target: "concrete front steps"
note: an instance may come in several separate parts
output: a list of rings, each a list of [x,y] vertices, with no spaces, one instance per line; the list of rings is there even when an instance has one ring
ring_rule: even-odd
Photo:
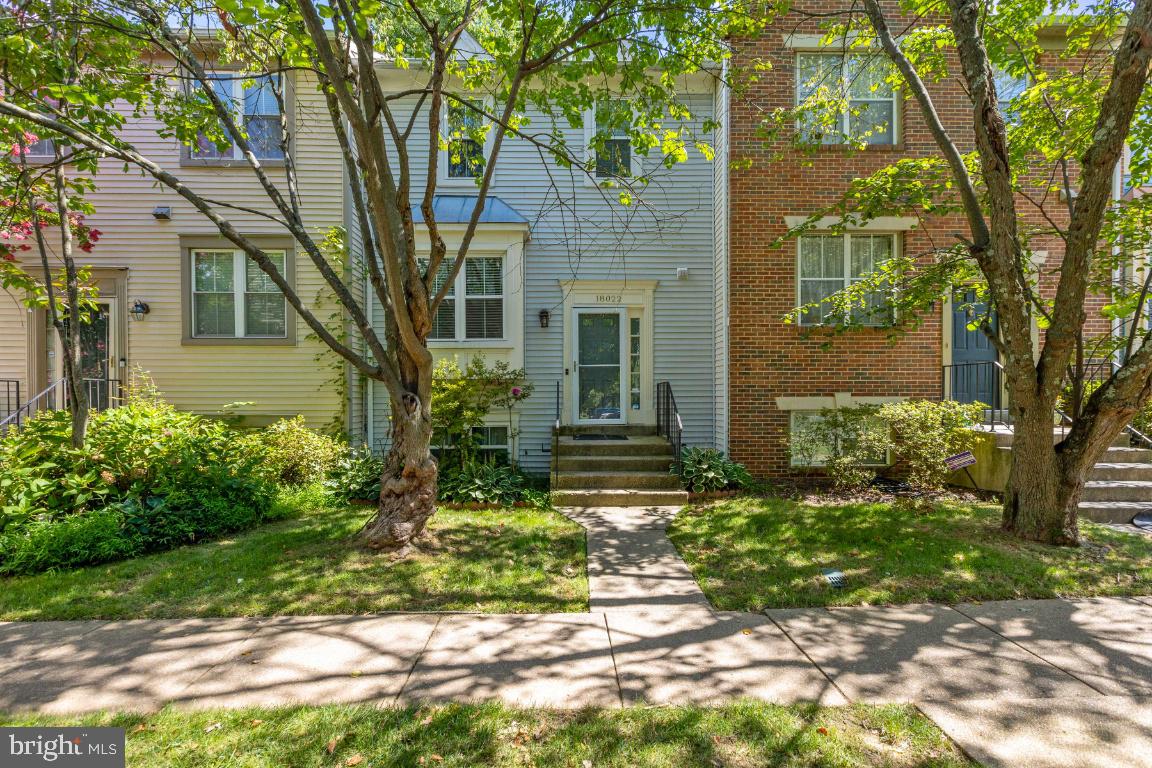
[[[1152,511],[1152,449],[1131,447],[1128,433],[1121,433],[1114,444],[1106,450],[1100,461],[1093,468],[1084,487],[1079,508],[1080,513],[1084,518],[1101,523],[1129,523],[1138,515]],[[996,436],[999,447],[1011,449],[1011,433]],[[1060,439],[1064,433],[1058,430],[1054,433],[1054,439]]]
[[[553,503],[558,506],[590,507],[595,506],[664,506],[681,505],[687,502],[687,493],[680,488],[679,478],[669,472],[673,459],[671,443],[656,434],[653,427],[634,425],[562,426],[558,444],[557,469],[552,490]],[[588,435],[607,435],[623,439],[601,440],[578,439]]]

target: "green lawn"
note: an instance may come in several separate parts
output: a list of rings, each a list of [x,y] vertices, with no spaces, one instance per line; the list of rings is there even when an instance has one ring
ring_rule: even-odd
[[[457,705],[416,709],[386,709],[370,707],[310,707],[189,712],[166,710],[154,715],[107,715],[84,718],[28,717],[0,721],[4,725],[96,725],[124,727],[128,732],[128,766],[155,768],[294,766],[384,768],[519,766],[582,768],[694,768],[770,766],[779,768],[955,768],[974,766],[934,725],[910,706],[823,708],[815,705],[786,707],[752,702],[712,709],[689,707],[638,708],[566,712],[510,709],[496,705]]]
[[[724,610],[759,610],[763,608],[932,602],[950,603],[999,599],[1138,594],[1152,594],[1152,538],[1124,533],[1086,522],[1081,525],[1086,545],[1080,548],[1055,548],[1023,542],[999,532],[999,508],[988,504],[941,503],[924,513],[885,503],[815,506],[776,498],[742,498],[684,509],[671,526],[668,533],[715,607]],[[847,587],[838,591],[829,586],[821,572],[825,567],[841,570],[847,577]]]
[[[463,610],[489,612],[554,612],[587,610],[584,533],[579,526],[554,512],[526,509],[479,511],[440,510],[430,522],[430,535],[418,553],[398,562],[356,547],[350,540],[373,510],[363,507],[328,508],[311,506],[295,517],[226,539],[116,563],[75,570],[0,579],[0,620],[41,620],[95,618],[155,618],[324,614],[356,614],[384,611]]]

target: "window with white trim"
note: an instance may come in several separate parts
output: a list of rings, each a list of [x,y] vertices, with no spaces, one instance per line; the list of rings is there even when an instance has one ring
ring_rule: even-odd
[[[447,149],[442,160],[448,179],[474,179],[483,175],[485,161],[484,152],[484,121],[481,112],[484,106],[483,99],[468,99],[463,102],[448,98],[445,113],[446,141]]]
[[[848,234],[820,234],[804,235],[798,238],[798,297],[800,306],[816,305],[800,315],[800,325],[820,325],[836,321],[835,312],[828,297],[862,280],[877,270],[896,253],[897,242],[895,234],[852,233]],[[853,308],[850,320],[855,324],[871,326],[889,326],[894,319],[889,305],[889,298],[884,291],[875,291],[867,297],[865,306]]]
[[[498,340],[504,338],[504,258],[500,256],[468,256],[462,269],[439,306],[432,322],[431,340],[449,341],[458,340]],[[446,261],[441,264],[432,287],[437,291],[444,285],[451,270],[451,264]],[[421,269],[426,270],[428,261],[420,260]],[[463,302],[463,312],[457,312],[461,298]]]
[[[508,464],[511,452],[510,431],[508,425],[496,426],[485,425],[472,428],[473,443],[478,458],[497,464]]]
[[[231,103],[234,107],[234,118],[245,133],[254,154],[260,160],[282,160],[284,155],[281,143],[280,112],[274,89],[279,83],[279,75],[250,76],[233,72],[215,72],[208,75],[217,96],[224,103]],[[190,148],[189,157],[196,160],[240,160],[244,158],[237,144],[220,147],[205,135],[200,135]]]
[[[483,425],[472,427],[470,444],[473,455],[476,459],[489,463],[504,465],[510,464],[511,450],[511,431],[508,425]],[[439,432],[433,436],[434,445],[433,452],[438,460],[444,460],[451,454],[458,450],[459,440],[455,437]]]
[[[632,115],[631,102],[621,99],[604,100],[596,105],[591,112],[590,129],[586,131],[586,139],[593,154],[595,177],[604,179],[629,177],[633,175],[633,151],[631,139]]]
[[[834,445],[813,445],[806,437],[804,450],[797,449],[794,440],[802,431],[816,428],[825,420],[825,411],[815,410],[792,410],[790,414],[790,438],[792,447],[790,462],[791,466],[821,467],[827,465],[828,459],[845,447]],[[865,458],[859,466],[887,466],[891,460],[886,451]]]
[[[796,105],[807,109],[800,117],[797,128],[804,140],[812,143],[837,144],[853,141],[873,145],[895,145],[898,140],[899,116],[898,93],[889,80],[891,68],[886,59],[878,53],[799,52],[796,59]]]
[[[997,67],[994,71],[994,80],[997,97],[997,107],[1009,125],[1019,122],[1019,111],[1013,107],[1014,101],[1022,95],[1028,88],[1028,77],[1014,75]]]
[[[286,300],[271,278],[241,251],[222,249],[193,249],[191,255],[192,292],[191,296],[192,336],[196,338],[283,338],[287,336],[287,319]],[[282,275],[285,271],[286,253],[269,251],[266,255]]]

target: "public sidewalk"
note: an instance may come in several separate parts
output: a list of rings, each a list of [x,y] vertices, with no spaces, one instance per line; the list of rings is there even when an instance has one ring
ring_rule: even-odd
[[[663,532],[673,511],[655,509],[640,513],[611,510],[568,512],[588,528],[592,613],[528,615],[432,614],[224,619],[0,623],[0,711],[85,712],[99,710],[152,710],[167,704],[189,707],[367,702],[384,705],[422,701],[502,700],[520,706],[567,707],[726,702],[745,696],[780,703],[914,702],[973,756],[991,766],[1050,768],[1152,767],[1152,598],[1014,601],[966,605],[770,610],[763,614],[712,612]]]

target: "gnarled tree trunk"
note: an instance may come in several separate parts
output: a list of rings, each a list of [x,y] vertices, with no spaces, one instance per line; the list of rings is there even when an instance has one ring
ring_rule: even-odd
[[[361,531],[360,540],[369,549],[394,552],[401,556],[410,552],[414,542],[424,531],[427,521],[434,514],[437,491],[437,463],[430,451],[432,427],[429,408],[425,402],[410,394],[393,404],[392,444],[385,457],[381,481],[381,492],[375,517]]]

